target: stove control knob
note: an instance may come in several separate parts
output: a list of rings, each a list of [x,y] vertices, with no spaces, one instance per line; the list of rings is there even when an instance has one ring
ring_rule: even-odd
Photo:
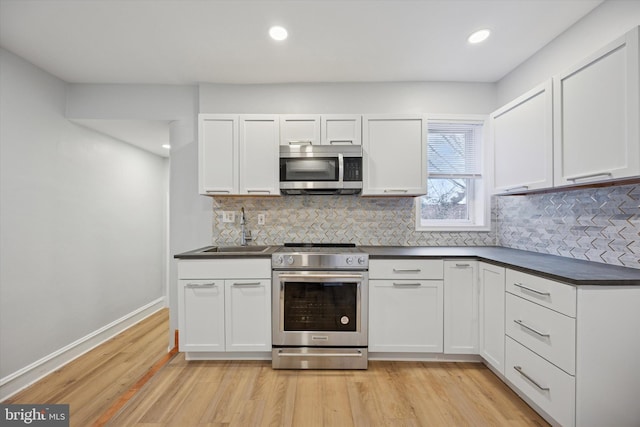
[[[358,264],[363,265],[364,265],[366,261],[365,257],[362,256],[358,258]]]
[[[286,260],[286,262],[288,265],[292,265],[294,263],[294,259],[293,256],[288,256]]]
[[[345,261],[347,262],[345,263],[349,265],[353,264],[353,257],[349,257],[351,256],[347,257]]]
[[[280,255],[275,258],[275,264],[278,265],[282,265],[284,263],[284,259],[282,255]]]

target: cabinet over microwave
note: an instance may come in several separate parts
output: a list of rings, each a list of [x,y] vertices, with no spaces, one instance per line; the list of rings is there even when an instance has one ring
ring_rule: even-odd
[[[362,146],[299,145],[284,146],[280,147],[279,161],[280,165],[280,189],[282,194],[356,194],[362,190]]]

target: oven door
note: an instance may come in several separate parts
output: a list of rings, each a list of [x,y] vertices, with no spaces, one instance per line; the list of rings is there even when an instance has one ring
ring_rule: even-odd
[[[313,347],[366,347],[368,332],[368,272],[364,271],[345,272],[327,271],[273,271],[273,332],[272,337],[274,346]]]

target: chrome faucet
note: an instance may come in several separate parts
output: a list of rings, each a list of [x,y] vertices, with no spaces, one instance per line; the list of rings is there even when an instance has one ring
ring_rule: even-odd
[[[240,225],[241,223],[241,246],[247,246],[249,241],[253,240],[252,239],[251,232],[250,230],[246,230],[245,226],[246,224],[246,220],[244,207],[242,207],[241,210]]]

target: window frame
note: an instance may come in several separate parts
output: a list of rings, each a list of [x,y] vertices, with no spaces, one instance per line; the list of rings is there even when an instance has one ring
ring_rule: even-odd
[[[415,197],[415,231],[447,231],[452,232],[475,231],[491,231],[491,217],[490,190],[491,178],[487,173],[490,169],[488,162],[490,158],[489,153],[490,142],[489,115],[453,114],[431,114],[426,117],[428,130],[430,121],[441,122],[482,124],[481,146],[478,152],[481,178],[471,178],[473,190],[468,193],[469,212],[470,220],[428,220],[424,223],[421,218],[421,200],[423,196]],[[430,179],[427,170],[427,180]]]

